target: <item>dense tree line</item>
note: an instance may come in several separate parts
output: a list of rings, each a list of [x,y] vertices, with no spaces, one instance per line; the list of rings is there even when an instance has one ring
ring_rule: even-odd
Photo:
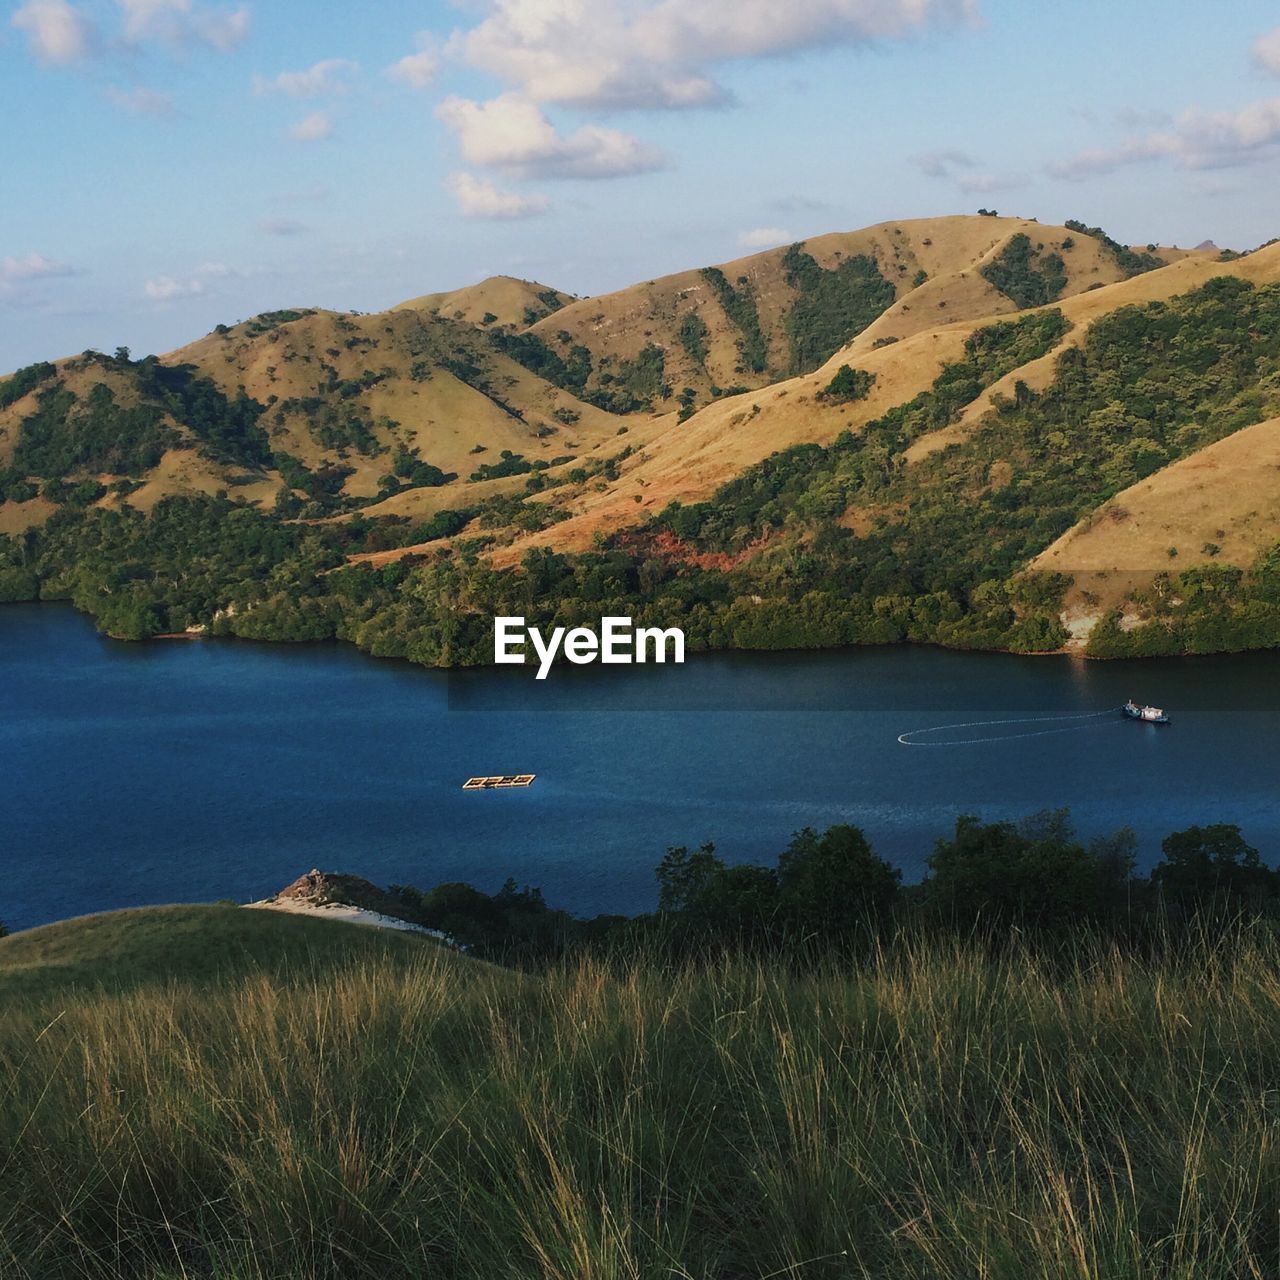
[[[164,365],[151,355],[135,363],[123,347],[113,357],[92,351],[67,366],[68,374],[95,365],[106,375],[79,396],[51,364],[23,369],[0,388],[6,394],[38,389],[35,407],[19,421],[10,479],[34,476],[57,481],[84,472],[134,477],[155,466],[168,448],[190,441],[201,453],[215,461],[259,469],[272,463],[267,435],[258,422],[265,408],[240,392],[232,399],[190,365]]]
[[[1157,574],[1150,587],[1134,593],[1131,605],[1141,611],[1142,625],[1125,627],[1121,609],[1112,609],[1102,617],[1090,635],[1088,647],[1091,656],[1113,658],[1228,652],[1280,645],[1280,543],[1264,551],[1248,571],[1230,566],[1201,566],[1178,573]]]
[[[1136,838],[1129,828],[1085,841],[1076,836],[1067,810],[1054,810],[1016,821],[984,822],[974,815],[960,816],[951,835],[936,840],[921,881],[904,886],[900,871],[877,854],[861,829],[848,825],[797,831],[772,865],[725,861],[713,845],[670,848],[654,870],[659,892],[657,910],[634,917],[604,916],[585,921],[547,903],[539,890],[508,881],[495,895],[455,882],[426,891],[401,885],[389,889],[406,918],[443,931],[476,954],[511,960],[541,961],[578,946],[651,947],[655,940],[678,951],[727,945],[819,951],[827,945],[920,929],[1002,942],[1013,934],[1059,944],[1089,934],[1140,945],[1175,942],[1181,931],[1212,929],[1250,917],[1280,923],[1280,872],[1267,865],[1237,826],[1223,823],[1187,828],[1163,839],[1161,860],[1145,875],[1135,871]]]
[[[679,341],[691,360],[699,366],[705,365],[709,350],[706,341],[710,331],[702,317],[695,311],[688,311],[682,319],[678,331]]]
[[[827,401],[834,404],[842,404],[865,399],[875,382],[876,374],[844,364],[837,371],[825,388],[817,394],[817,399]]]

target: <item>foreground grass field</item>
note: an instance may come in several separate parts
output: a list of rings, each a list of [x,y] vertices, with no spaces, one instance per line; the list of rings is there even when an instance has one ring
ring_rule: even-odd
[[[384,938],[347,926],[217,909],[167,910],[56,926],[83,938],[73,984],[39,964],[39,931],[0,943],[0,970],[21,966],[26,991],[7,990],[0,1034],[0,1275],[54,1277],[440,1277],[602,1280],[879,1277],[1118,1280],[1276,1276],[1280,1258],[1280,948],[1262,932],[1187,948],[1167,960],[1141,961],[1099,948],[1056,968],[1016,949],[995,960],[965,943],[903,943],[861,962],[832,962],[801,974],[743,959],[681,966],[573,962],[534,979],[476,964],[414,938]],[[83,985],[96,947],[124,921],[180,926],[188,941],[185,976],[168,981],[149,947],[135,969],[119,958],[106,991]],[[239,927],[261,932],[233,966],[219,937]],[[212,968],[201,974],[191,942],[204,933]],[[292,960],[276,943],[309,926]]]

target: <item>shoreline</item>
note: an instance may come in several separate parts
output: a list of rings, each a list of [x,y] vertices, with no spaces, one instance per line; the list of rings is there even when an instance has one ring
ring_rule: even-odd
[[[1178,653],[1106,656],[1088,652],[1084,646],[1070,643],[1051,650],[1018,651],[1000,647],[967,647],[948,645],[933,641],[900,640],[801,647],[751,648],[743,647],[689,648],[690,658],[705,655],[770,655],[828,654],[869,649],[932,649],[950,653],[1002,655],[1017,658],[1062,658],[1099,663],[1207,658],[1280,651],[1280,644]],[[446,673],[497,669],[494,663],[427,665],[396,655],[376,655],[343,637],[301,640],[253,638],[209,633],[206,623],[195,628],[130,639],[99,632],[105,638],[121,644],[143,644],[155,641],[191,641],[214,640],[275,647],[309,647],[331,645],[351,649],[372,661],[404,664],[416,670]],[[77,607],[69,599],[0,601],[0,610],[7,606],[66,605],[96,624],[94,615]],[[563,659],[557,659],[556,668],[565,666]]]

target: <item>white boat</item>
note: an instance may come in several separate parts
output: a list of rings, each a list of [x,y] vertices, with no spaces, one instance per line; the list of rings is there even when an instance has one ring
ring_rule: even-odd
[[[1170,718],[1163,709],[1148,705],[1140,706],[1131,699],[1121,708],[1125,717],[1147,723],[1158,724],[1170,724]]]

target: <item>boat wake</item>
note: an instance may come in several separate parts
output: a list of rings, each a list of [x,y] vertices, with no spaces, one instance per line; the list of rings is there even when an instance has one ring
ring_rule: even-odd
[[[899,744],[911,747],[951,747],[1008,742],[1081,730],[1108,717],[1114,717],[1121,708],[1113,707],[1097,712],[1080,714],[1002,719],[949,724],[904,732],[896,737]],[[1034,729],[1015,733],[990,733],[972,737],[942,741],[921,741],[921,739],[951,731],[1037,724],[1055,724],[1059,727]]]

